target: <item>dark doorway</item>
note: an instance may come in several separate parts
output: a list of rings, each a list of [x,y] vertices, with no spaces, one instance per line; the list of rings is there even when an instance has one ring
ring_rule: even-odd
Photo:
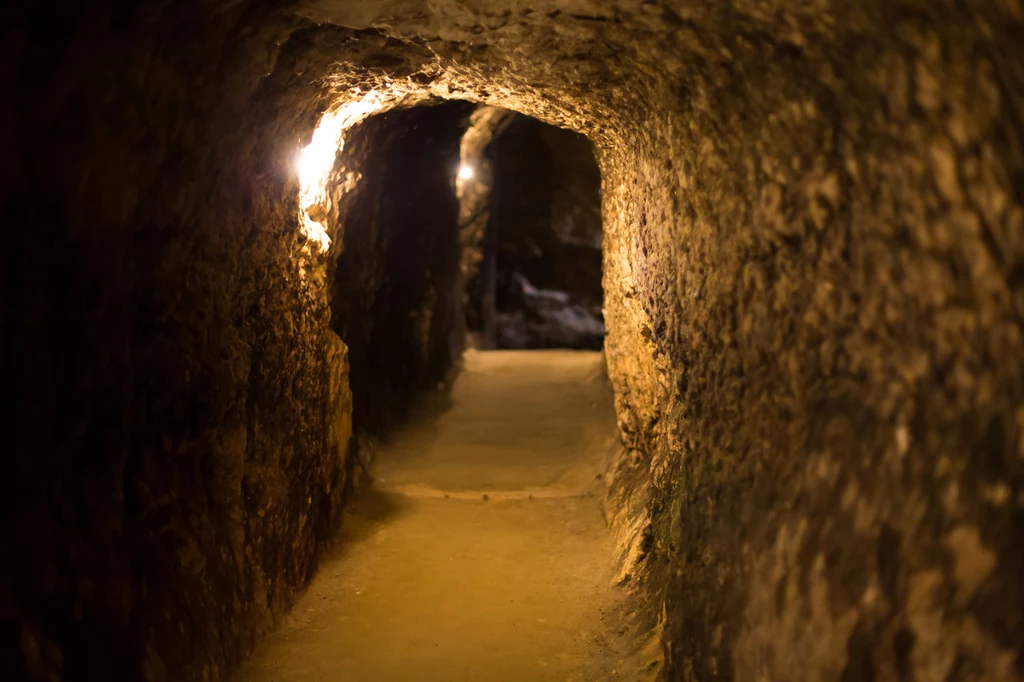
[[[546,124],[529,117],[501,110],[485,109],[476,113],[463,147],[460,183],[464,234],[475,221],[479,243],[478,262],[470,264],[467,315],[471,344],[481,348],[525,349],[538,348],[601,349],[605,332],[602,317],[600,172],[590,142],[584,136]],[[474,128],[480,134],[473,142]]]

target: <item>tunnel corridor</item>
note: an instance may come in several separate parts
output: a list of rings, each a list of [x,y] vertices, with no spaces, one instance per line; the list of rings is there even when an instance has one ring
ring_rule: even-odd
[[[45,4],[16,0],[0,6],[0,255],[0,383],[7,391],[1,504],[0,679],[21,681],[266,682],[273,680],[654,680],[704,682],[1024,682],[1024,661],[1024,7],[1019,0],[114,0]]]
[[[460,231],[464,236],[463,274],[467,281],[466,315],[471,347],[516,349],[535,348],[571,348],[601,350],[605,334],[602,317],[600,173],[591,144],[584,136],[500,108],[482,107],[474,112],[461,144],[461,162],[457,185],[460,207]]]
[[[258,650],[238,678],[261,682],[317,680],[477,680],[483,670],[491,680],[549,680],[650,679],[658,658],[642,650],[642,636],[652,628],[632,608],[612,569],[613,548],[600,511],[601,478],[616,439],[610,394],[599,353],[559,351],[491,351],[470,353],[447,406],[429,406],[376,455],[372,486],[357,494],[346,512],[337,548],[323,559],[318,574],[285,622]]]

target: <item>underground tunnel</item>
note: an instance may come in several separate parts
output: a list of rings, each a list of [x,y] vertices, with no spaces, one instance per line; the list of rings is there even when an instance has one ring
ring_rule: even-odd
[[[1024,276],[1024,9],[1019,0],[724,0],[259,0],[14,3],[0,7],[3,266],[0,294],[4,446],[0,674],[4,680],[576,680],[1001,682],[1024,679]]]
[[[592,148],[585,137],[506,110],[484,107],[474,113],[470,128],[463,137],[457,188],[460,204],[460,230],[463,234],[463,270],[467,280],[467,322],[470,346],[489,349],[570,348],[601,350],[605,332],[602,319],[600,173]]]

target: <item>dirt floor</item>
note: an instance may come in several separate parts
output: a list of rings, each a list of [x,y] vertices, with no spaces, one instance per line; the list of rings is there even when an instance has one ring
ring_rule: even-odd
[[[346,517],[336,551],[323,562],[317,577],[287,620],[267,639],[236,679],[248,682],[362,682],[636,680],[644,678],[628,596],[614,585],[611,542],[600,511],[601,472],[615,439],[615,419],[599,353],[558,351],[470,351],[447,405],[416,418],[376,455],[372,485],[359,492]]]

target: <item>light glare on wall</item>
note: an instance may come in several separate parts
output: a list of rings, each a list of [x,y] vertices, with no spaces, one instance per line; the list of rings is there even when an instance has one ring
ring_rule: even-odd
[[[468,180],[474,177],[475,172],[472,166],[468,165],[462,165],[459,169],[458,173],[458,177],[463,180]]]
[[[338,153],[344,146],[344,131],[384,107],[385,100],[378,91],[370,91],[359,99],[345,104],[323,115],[308,145],[298,153],[295,165],[300,184],[300,223],[305,235],[323,251],[328,251],[331,242],[324,225],[310,216],[310,211],[314,206],[327,204],[326,187]]]

